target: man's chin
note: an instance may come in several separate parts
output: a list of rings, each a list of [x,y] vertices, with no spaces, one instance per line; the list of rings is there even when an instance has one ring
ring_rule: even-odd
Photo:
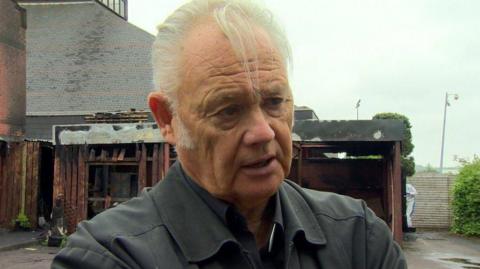
[[[269,198],[277,192],[280,186],[284,179],[283,177],[277,176],[272,176],[261,180],[255,180],[249,179],[243,180],[241,184],[239,184],[237,193],[242,197],[249,200],[253,202],[256,201],[260,201],[265,200]]]

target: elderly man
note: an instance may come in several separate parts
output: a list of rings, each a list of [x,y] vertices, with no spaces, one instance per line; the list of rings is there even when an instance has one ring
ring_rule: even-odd
[[[291,132],[293,119],[293,101],[287,73],[290,54],[286,37],[267,10],[251,1],[241,0],[195,0],[179,8],[161,25],[153,48],[154,68],[154,79],[159,90],[149,96],[149,105],[165,140],[176,146],[179,161],[171,167],[165,179],[143,195],[80,224],[76,233],[69,238],[67,246],[55,258],[52,268],[406,268],[402,252],[393,241],[388,227],[367,208],[363,202],[334,194],[303,189],[285,178],[289,172],[292,154]]]

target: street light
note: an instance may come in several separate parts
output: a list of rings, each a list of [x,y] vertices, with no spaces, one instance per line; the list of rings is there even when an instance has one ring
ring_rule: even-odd
[[[444,150],[445,130],[446,122],[447,106],[450,106],[449,99],[448,101],[449,96],[453,96],[454,100],[458,100],[459,97],[458,94],[449,94],[447,91],[445,97],[444,111],[444,115],[442,133],[441,151],[440,162],[440,169],[439,167],[440,173],[443,173],[443,168]]]
[[[361,99],[359,99],[356,104],[355,109],[356,107],[357,117],[357,121],[359,118],[359,110]]]

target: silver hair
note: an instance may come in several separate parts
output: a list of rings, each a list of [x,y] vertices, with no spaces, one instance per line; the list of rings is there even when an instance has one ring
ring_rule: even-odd
[[[251,73],[257,74],[256,60],[256,37],[252,27],[256,26],[261,28],[268,33],[273,44],[280,54],[287,70],[292,65],[290,45],[283,29],[268,9],[254,0],[192,0],[176,10],[161,24],[157,27],[158,33],[152,49],[153,75],[155,88],[164,92],[168,100],[171,113],[175,116],[178,105],[177,89],[180,88],[182,72],[180,65],[182,54],[181,45],[186,35],[199,19],[212,17],[229,40],[237,57],[243,64],[250,83],[255,83],[256,79],[250,77]],[[180,130],[184,137],[179,145],[188,148],[192,148],[193,144],[188,134],[188,130]],[[247,52],[254,57],[253,61],[248,58]],[[180,121],[179,128],[186,128]]]

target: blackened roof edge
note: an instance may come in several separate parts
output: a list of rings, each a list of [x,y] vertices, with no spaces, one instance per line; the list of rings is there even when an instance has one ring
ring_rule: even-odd
[[[368,141],[372,142],[389,141],[402,141],[404,137],[404,132],[405,128],[403,122],[399,120],[353,120],[331,121],[301,120],[295,122],[292,133],[295,138],[294,140],[301,142],[325,142],[354,141]]]

